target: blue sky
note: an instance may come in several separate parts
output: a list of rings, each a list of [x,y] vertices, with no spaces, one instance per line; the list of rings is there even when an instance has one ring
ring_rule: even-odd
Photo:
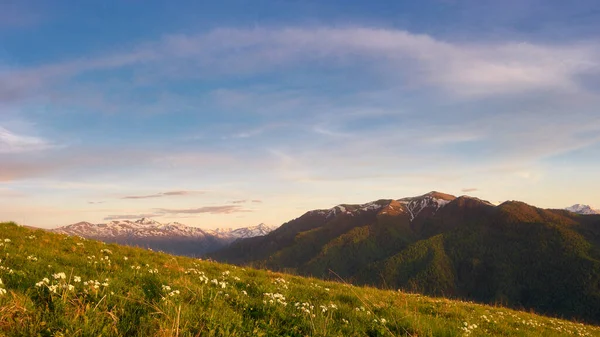
[[[358,1],[237,1],[212,2],[120,1],[87,2],[57,1],[4,1],[0,3],[0,203],[0,220],[12,220],[33,226],[51,227],[80,221],[101,222],[111,219],[150,216],[161,222],[175,221],[209,228],[246,226],[264,222],[276,226],[310,209],[423,194],[431,190],[472,195],[495,202],[517,199],[542,207],[564,207],[579,202],[599,207],[600,127],[600,4],[596,1]]]

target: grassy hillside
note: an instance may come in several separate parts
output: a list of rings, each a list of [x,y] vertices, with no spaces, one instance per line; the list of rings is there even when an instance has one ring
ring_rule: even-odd
[[[312,211],[282,226],[267,236],[239,241],[222,251],[211,254],[215,259],[243,265],[263,266],[269,269],[328,279],[335,278],[330,269],[352,283],[471,300],[484,303],[498,303],[515,308],[526,308],[545,314],[600,323],[600,216],[583,216],[560,210],[544,210],[519,202],[507,202],[497,207],[477,199],[460,197],[455,199],[435,213],[421,214],[413,220],[400,204],[388,201],[388,206],[376,211],[326,217]]]
[[[527,336],[600,336],[600,328],[501,308],[433,298],[394,291],[386,291],[239,267],[93,241],[41,231],[35,231],[9,223],[2,223],[0,230],[0,335],[5,336]]]

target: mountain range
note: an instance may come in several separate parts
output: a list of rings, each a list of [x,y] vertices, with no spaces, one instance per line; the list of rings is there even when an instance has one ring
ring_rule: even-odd
[[[517,201],[507,201],[496,206],[489,202],[468,196],[457,197],[439,192],[431,192],[424,195],[399,199],[384,199],[358,205],[342,204],[329,209],[314,210],[288,222],[266,235],[236,241],[223,249],[207,254],[215,260],[328,279],[344,280],[356,284],[404,290],[489,303],[498,303],[548,314],[600,322],[600,215],[592,214],[581,215],[564,209],[542,209]],[[572,209],[577,212],[585,212],[583,207]]]
[[[224,228],[219,228],[215,230],[203,229],[196,227],[187,226],[177,222],[162,224],[150,218],[142,218],[137,220],[114,220],[104,224],[94,224],[87,222],[81,222],[57,228],[51,231],[58,233],[80,236],[85,238],[98,240],[111,243],[117,243],[148,248],[179,255],[200,256],[226,246],[239,239],[248,238],[268,234],[274,228],[264,224],[236,229]]]
[[[328,209],[311,210],[276,229],[263,224],[246,228],[208,230],[184,225],[176,222],[163,224],[148,218],[136,220],[117,220],[104,224],[79,223],[58,228],[52,231],[108,242],[144,247],[180,255],[207,256],[215,260],[328,279],[342,280],[356,284],[404,290],[536,310],[542,313],[600,322],[600,252],[600,215],[589,206],[579,204],[563,209],[542,209],[517,201],[507,201],[498,205],[470,196],[456,196],[438,192],[431,192],[420,196],[397,199],[382,199],[363,204],[341,204]]]

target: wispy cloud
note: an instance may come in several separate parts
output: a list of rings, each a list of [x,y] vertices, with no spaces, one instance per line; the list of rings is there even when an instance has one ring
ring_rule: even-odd
[[[262,201],[257,199],[241,199],[239,200],[235,200],[231,201],[232,204],[236,204],[253,203],[262,203]]]
[[[582,136],[578,131],[582,126],[573,125],[565,132],[549,131],[552,125],[534,131],[522,130],[509,119],[503,121],[482,109],[470,116],[461,116],[457,111],[439,112],[430,106],[417,107],[431,112],[425,130],[414,111],[401,121],[399,116],[408,114],[393,106],[404,105],[398,98],[398,88],[413,87],[435,88],[460,98],[476,102],[480,99],[506,95],[528,95],[535,98],[534,92],[542,92],[538,98],[544,102],[565,100],[554,95],[570,95],[565,99],[599,101],[592,92],[585,96],[585,88],[580,82],[581,74],[600,74],[600,47],[593,41],[554,44],[516,43],[512,41],[474,42],[468,43],[444,40],[432,36],[412,33],[403,30],[359,27],[268,27],[249,29],[217,29],[199,34],[165,36],[159,40],[116,53],[89,57],[31,68],[15,69],[0,76],[0,94],[7,91],[7,101],[19,97],[13,90],[26,93],[48,90],[57,83],[75,84],[79,74],[106,71],[129,67],[152,85],[193,76],[253,76],[316,65],[339,69],[357,69],[357,73],[368,73],[371,81],[383,83],[384,93],[361,92],[359,97],[364,106],[354,107],[355,101],[346,97],[341,100],[295,89],[286,91],[263,87],[252,91],[218,89],[209,93],[210,99],[238,110],[284,115],[300,116],[301,122],[270,120],[261,126],[223,133],[219,136],[230,141],[250,140],[286,125],[290,134],[298,135],[303,130],[328,139],[321,141],[309,138],[286,139],[278,151],[294,153],[293,160],[310,165],[316,157],[354,158],[353,153],[360,151],[377,162],[383,156],[393,155],[416,163],[429,160],[422,153],[433,153],[436,147],[479,143],[499,148],[508,156],[537,158],[587,146],[598,141],[593,135]],[[164,153],[148,160],[154,164],[174,166],[204,165],[208,162],[220,165],[236,161],[224,153],[206,156],[195,153]],[[13,134],[10,141],[0,139],[0,151],[30,151],[51,146],[45,139]],[[544,107],[536,107],[534,119],[544,116],[551,124],[559,125],[545,102]],[[388,123],[353,130],[346,125],[352,122],[355,126],[384,116]],[[131,195],[127,199],[161,198],[165,194]],[[411,142],[411,148],[387,149],[389,144]],[[456,128],[446,127],[451,116],[455,116]],[[288,167],[298,171],[301,165],[288,163]],[[343,159],[352,166],[356,166],[356,159]],[[420,158],[411,158],[412,152],[421,154]],[[516,119],[522,111],[511,111]],[[406,127],[401,132],[396,131],[399,125]],[[556,139],[548,139],[548,135],[558,135]],[[427,94],[433,97],[437,89]]]
[[[319,134],[331,137],[340,138],[346,138],[351,137],[351,134],[334,130],[330,128],[321,125],[317,125],[312,128],[312,131],[318,134]]]
[[[386,81],[439,87],[448,92],[462,96],[484,96],[542,89],[580,90],[579,75],[591,72],[599,73],[600,48],[592,42],[580,42],[556,45],[515,42],[481,42],[467,43],[442,40],[425,34],[414,34],[404,30],[360,27],[270,27],[249,29],[218,29],[195,35],[169,35],[156,42],[144,44],[119,53],[87,58],[34,68],[18,69],[0,77],[0,92],[11,93],[0,99],[9,100],[29,91],[33,92],[41,87],[49,85],[58,79],[67,79],[83,73],[121,68],[127,66],[141,68],[151,82],[190,76],[239,75],[261,73],[325,62],[338,67],[355,67],[360,64],[362,71],[367,71]]]
[[[251,129],[248,129],[235,132],[228,136],[224,136],[225,139],[231,138],[232,139],[242,139],[255,137],[259,136],[263,134],[267,131],[272,129],[276,129],[277,125],[271,124],[267,125],[266,125]]]
[[[460,190],[465,193],[478,191],[480,189],[476,188],[464,188]]]
[[[159,208],[161,209],[156,209],[157,213],[166,214],[198,214],[202,213],[217,214],[228,214],[237,213],[252,212],[252,210],[245,209],[240,206],[236,205],[225,205],[221,206],[207,206],[198,208],[180,209],[167,209]]]
[[[104,218],[104,220],[130,220],[134,219],[158,217],[180,218],[184,218],[188,215],[201,214],[222,214],[245,213],[252,212],[252,210],[246,209],[238,205],[223,205],[219,206],[208,206],[196,208],[178,209],[174,209],[158,208],[154,209],[150,212],[138,214],[129,214],[109,215]]]
[[[172,191],[168,192],[165,192],[147,195],[143,195],[125,196],[120,199],[140,199],[159,198],[173,196],[183,196],[196,195],[205,193],[206,192],[198,191]]]
[[[89,201],[88,204],[102,204],[105,202],[103,201],[95,201],[97,202],[93,201]]]
[[[192,195],[203,194],[206,192],[200,191],[169,191],[171,192],[166,192],[162,193],[162,195],[167,196],[181,196]]]
[[[159,213],[147,213],[145,214],[135,214],[115,215],[109,215],[103,218],[107,221],[118,220],[134,220],[142,218],[148,218],[159,217],[163,215]]]
[[[65,150],[65,148],[59,148],[50,155],[40,151],[9,152],[2,155],[2,168],[0,172],[0,181],[10,181],[53,176],[76,170],[84,169],[89,173],[97,169],[116,168],[134,165],[137,160],[146,159],[152,155],[139,151],[133,151],[125,149],[113,149],[109,150],[101,149],[90,150],[81,148]],[[95,189],[118,188],[117,184],[97,186],[93,183],[78,183],[55,180],[41,183],[55,189]]]
[[[109,172],[117,172],[124,168],[146,170],[184,169],[202,165],[202,168],[196,170],[210,171],[221,165],[228,165],[235,166],[237,162],[229,154],[194,151],[177,151],[156,149],[148,150],[130,146],[126,146],[110,148],[106,147],[93,147],[73,146],[68,148],[64,147],[56,147],[53,152],[41,151],[33,151],[0,153],[1,157],[0,181],[11,181],[38,178],[52,179],[51,187],[57,189],[111,189],[121,191],[126,191],[122,184],[114,183],[98,185],[93,183],[75,182],[70,178],[65,178],[65,174],[85,171],[87,176]],[[118,198],[129,197],[142,197],[157,195],[164,197],[174,196],[189,196],[203,193],[205,192],[197,190],[184,191],[168,191],[163,193],[132,195],[121,194]],[[182,184],[178,180],[177,184]]]
[[[54,147],[52,143],[44,139],[32,136],[24,135],[17,134],[6,129],[0,126],[0,153],[20,153],[25,152],[38,151],[48,149]]]

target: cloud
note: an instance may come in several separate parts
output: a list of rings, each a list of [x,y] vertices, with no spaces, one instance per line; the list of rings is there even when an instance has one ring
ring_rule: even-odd
[[[271,123],[257,128],[239,131],[223,138],[228,139],[228,138],[235,139],[241,139],[254,137],[259,136],[263,134],[268,131],[272,131],[279,128],[287,126],[281,123]]]
[[[127,196],[120,198],[123,199],[141,199],[158,198],[159,198],[164,196],[161,194],[152,194],[154,195],[150,195],[134,196]]]
[[[134,220],[142,218],[147,218],[158,217],[162,216],[162,214],[156,213],[150,213],[148,214],[141,214],[133,215],[129,214],[125,215],[109,215],[103,218],[103,220],[109,221],[114,220]]]
[[[466,193],[470,192],[474,192],[480,190],[477,188],[463,188],[461,191]]]
[[[60,151],[64,148],[57,148],[57,151],[50,153],[43,151],[13,152],[1,154],[0,181],[11,181],[53,176],[59,176],[66,173],[73,173],[85,169],[88,176],[95,170],[105,170],[109,167],[113,169],[135,164],[136,160],[146,160],[150,155],[143,152],[120,149],[103,150],[99,149],[93,149],[69,148],[69,151]],[[86,186],[77,186],[78,184],[68,184],[63,181],[57,182],[51,182],[52,188],[61,189],[71,189],[92,188],[96,189],[117,188],[118,185],[94,187],[90,184],[83,184]]]
[[[318,134],[319,134],[331,137],[342,138],[346,138],[351,137],[351,135],[347,133],[340,132],[326,127],[325,126],[317,125],[312,128],[312,131]]]
[[[239,200],[235,200],[231,201],[232,204],[236,204],[253,203],[262,203],[262,201],[257,199],[241,199]]]
[[[105,201],[100,201],[96,202],[92,201],[89,201],[88,204],[103,204],[104,202]]]
[[[0,93],[6,93],[0,100],[7,101],[37,93],[42,88],[54,88],[57,81],[72,79],[81,74],[130,67],[134,68],[145,84],[190,77],[211,78],[217,76],[249,76],[280,71],[285,69],[327,65],[331,69],[358,69],[357,76],[365,72],[382,81],[414,86],[433,86],[455,95],[466,97],[486,96],[535,90],[581,90],[578,75],[600,72],[599,65],[600,48],[592,41],[557,44],[539,44],[508,41],[467,43],[439,39],[430,35],[416,34],[403,30],[366,27],[269,27],[247,29],[221,28],[198,34],[182,34],[168,35],[156,41],[139,45],[125,51],[30,68],[16,69],[0,77]],[[223,92],[228,98],[232,98],[232,92]],[[245,100],[242,95],[235,100]]]
[[[55,147],[54,145],[48,141],[44,139],[32,136],[22,135],[17,134],[8,130],[0,125],[0,153],[19,153],[35,151],[39,151]]]
[[[24,99],[42,95],[47,95],[52,96],[56,93],[55,89],[63,82],[78,76],[78,75],[95,71],[106,71],[120,68],[125,66],[132,65],[145,60],[150,60],[152,57],[149,51],[131,51],[118,54],[94,58],[85,58],[53,64],[44,65],[37,67],[18,69],[20,68],[6,70],[3,75],[0,75],[0,103],[14,103]]]
[[[237,205],[223,205],[221,206],[207,206],[198,208],[180,209],[170,209],[160,208],[154,209],[151,213],[116,215],[109,215],[104,218],[104,220],[128,220],[136,219],[168,216],[170,218],[185,218],[185,215],[202,214],[224,214],[243,213],[252,212],[252,210],[245,209]]]
[[[178,196],[191,195],[202,194],[206,192],[198,191],[169,191],[171,192],[166,192],[162,193],[162,195],[167,196]]]
[[[171,196],[182,196],[193,195],[202,194],[206,192],[198,191],[169,191],[171,192],[166,192],[148,195],[127,196],[120,198],[123,199],[140,199],[159,198]]]
[[[329,27],[305,28],[301,27],[286,27],[282,28],[230,29],[217,29],[204,34],[192,35],[173,35],[165,37],[159,44],[167,47],[171,54],[163,57],[194,58],[199,62],[192,66],[224,72],[243,73],[264,72],[274,69],[326,61],[333,67],[353,67],[358,64],[382,76],[405,82],[419,78],[422,83],[439,86],[450,92],[462,95],[484,95],[534,89],[556,88],[563,89],[577,87],[576,76],[591,70],[598,71],[598,48],[594,44],[586,43],[553,46],[510,42],[463,43],[440,40],[428,35],[411,33],[403,30],[360,27],[333,28]]]
[[[122,191],[126,191],[122,183],[97,184],[80,182],[76,183],[75,177],[89,179],[93,176],[118,173],[124,168],[137,170],[136,172],[146,172],[154,170],[185,170],[196,166],[195,172],[210,172],[225,165],[235,166],[239,163],[229,154],[204,152],[200,151],[176,151],[158,148],[146,149],[126,144],[118,147],[79,146],[57,147],[51,151],[35,151],[0,153],[0,182],[23,180],[38,178],[52,179],[54,185],[49,187],[59,189],[110,189]],[[155,194],[166,197],[171,196],[188,196],[205,193],[197,190],[170,191]],[[147,195],[127,195],[123,192],[122,196],[139,197],[143,198]],[[66,184],[65,180],[74,184]]]
[[[600,103],[596,94],[586,93],[579,80],[581,74],[598,73],[598,44],[593,41],[566,43],[517,43],[513,41],[492,41],[458,42],[400,30],[363,27],[273,27],[251,29],[217,29],[196,35],[173,35],[112,54],[98,55],[37,67],[17,69],[0,73],[0,97],[6,92],[6,100],[51,92],[54,87],[63,87],[68,95],[61,104],[77,98],[69,89],[79,87],[80,74],[107,72],[126,68],[136,75],[122,80],[137,86],[167,88],[173,81],[195,79],[261,77],[266,73],[285,78],[289,88],[265,87],[215,90],[202,99],[231,109],[237,121],[242,113],[270,115],[263,125],[214,131],[210,124],[204,134],[208,145],[212,137],[226,143],[217,154],[173,153],[165,149],[114,160],[116,150],[89,158],[81,154],[39,159],[19,159],[1,166],[0,181],[87,169],[115,172],[124,167],[132,168],[142,162],[149,171],[159,166],[182,172],[209,167],[236,178],[258,168],[267,175],[295,181],[325,181],[387,179],[418,173],[456,177],[471,169],[504,165],[508,162],[524,162],[523,167],[539,159],[597,144],[599,118],[591,108]],[[329,72],[344,73],[343,84],[358,85],[340,94],[320,89],[327,86]],[[145,110],[121,102],[103,101],[101,86],[86,88],[100,93],[99,103],[94,95],[86,104],[115,105],[124,110]],[[123,199],[166,198],[166,193],[131,195]],[[329,70],[294,78],[298,70]],[[21,149],[36,147],[35,141],[21,139]],[[443,162],[450,168],[440,173],[439,162]],[[229,145],[242,142],[244,151]],[[172,98],[161,103],[170,108]],[[446,95],[460,99],[449,102]],[[185,177],[198,177],[198,171]],[[136,89],[125,86],[123,92]],[[445,96],[437,101],[440,91]]]
[[[227,214],[249,212],[253,212],[250,210],[244,209],[240,206],[234,205],[224,205],[222,206],[207,206],[198,208],[182,209],[156,209],[157,213],[166,214],[198,214],[202,213],[217,214]]]

